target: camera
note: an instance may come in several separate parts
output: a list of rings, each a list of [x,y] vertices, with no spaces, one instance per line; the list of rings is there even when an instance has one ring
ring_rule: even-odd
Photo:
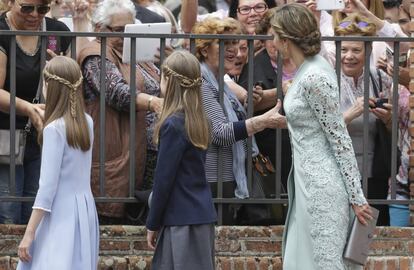
[[[258,81],[254,83],[254,87],[259,86],[263,89],[265,89],[265,85],[264,85],[263,81]]]
[[[386,109],[383,104],[386,103],[388,103],[388,98],[378,98],[375,103],[375,106],[369,106],[372,108],[379,108]]]

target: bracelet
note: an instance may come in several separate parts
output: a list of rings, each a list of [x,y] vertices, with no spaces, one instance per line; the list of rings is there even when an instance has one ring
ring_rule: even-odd
[[[148,99],[147,106],[147,111],[151,111],[151,101],[153,100],[154,96],[152,96]]]

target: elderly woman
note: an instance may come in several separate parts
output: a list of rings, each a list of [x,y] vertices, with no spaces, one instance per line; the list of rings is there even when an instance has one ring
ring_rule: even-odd
[[[363,114],[364,108],[364,77],[365,53],[364,42],[346,41],[341,43],[341,110],[350,135],[352,140],[360,171],[363,172],[363,131],[364,127],[368,122],[369,130],[369,138],[367,142],[366,149],[368,156],[367,164],[368,170],[368,198],[375,199],[386,199],[387,195],[389,174],[381,173],[381,170],[390,165],[389,164],[379,165],[375,163],[376,157],[375,158],[376,146],[376,138],[378,130],[381,126],[378,121],[391,130],[391,104],[385,103],[383,107],[376,107],[375,103],[377,99],[392,97],[392,78],[381,70],[373,68],[370,69],[369,94],[370,98],[369,102],[371,107],[368,119],[364,122]],[[355,14],[345,18],[335,29],[335,34],[339,36],[372,36],[376,35],[377,29],[375,24],[368,19]],[[388,207],[384,205],[374,205],[380,210],[380,214],[378,224],[383,225],[389,225]],[[328,49],[328,59],[334,66],[335,58],[335,51]],[[400,88],[400,98],[399,103],[409,102],[401,100],[407,90],[404,88]],[[384,157],[378,157],[382,161]],[[402,113],[398,117],[403,117]]]
[[[212,142],[207,152],[206,163],[206,171],[207,179],[212,185],[213,196],[216,196],[216,184],[218,180],[218,166],[222,166],[223,197],[249,198],[247,187],[246,163],[251,161],[251,157],[247,157],[247,137],[268,128],[285,127],[285,118],[278,113],[281,103],[262,115],[247,119],[245,109],[225,84],[223,89],[219,89],[218,83],[219,77],[225,74],[219,74],[219,41],[212,39],[208,40],[196,39],[196,56],[201,61],[202,80],[202,92],[203,104],[211,124],[211,132]],[[232,18],[226,18],[222,20],[215,18],[210,18],[196,24],[193,29],[194,34],[240,34],[240,24]],[[224,72],[228,73],[234,66],[238,49],[238,40],[230,40],[225,42],[224,55]],[[223,206],[223,224],[229,224],[234,223],[233,216],[228,206]],[[219,95],[220,91],[224,91],[224,106],[220,106]],[[223,164],[218,163],[220,149],[223,156]]]
[[[40,150],[37,140],[36,130],[41,130],[43,123],[42,117],[44,105],[32,103],[38,91],[41,71],[40,66],[41,51],[40,46],[41,40],[39,36],[16,36],[16,56],[12,55],[10,45],[12,36],[1,36],[0,41],[0,130],[10,130],[10,86],[11,80],[10,61],[13,57],[16,61],[16,129],[23,130],[30,119],[33,128],[26,137],[25,158],[22,165],[16,165],[16,196],[35,196],[38,188],[40,168]],[[9,11],[0,15],[0,30],[21,30],[38,31],[42,30],[53,31],[70,31],[64,24],[45,17],[50,8],[50,0],[9,0],[8,5]],[[32,203],[6,202],[0,204],[0,223],[26,223],[30,215]],[[10,169],[8,164],[0,164],[0,196],[9,196]],[[48,40],[48,48],[54,49],[56,53],[67,51],[71,39],[63,38],[56,38],[51,36]]]
[[[100,78],[101,72],[100,40],[94,40],[80,52],[79,60],[84,78],[84,89],[87,108],[94,120],[95,137],[99,138],[99,94],[104,94],[106,103],[105,162],[105,195],[111,197],[127,197],[129,188],[129,137],[130,131],[129,120],[129,110],[131,101],[136,103],[136,124],[135,153],[136,157],[135,164],[136,187],[141,187],[143,182],[146,154],[152,165],[151,169],[155,166],[156,148],[152,143],[152,131],[156,116],[161,110],[163,101],[159,96],[159,70],[154,64],[145,62],[137,64],[137,71],[135,75],[136,83],[136,100],[131,100],[129,82],[135,78],[130,78],[130,65],[122,62],[123,37],[107,38],[105,78],[106,82],[105,94],[101,92]],[[98,6],[92,19],[96,32],[123,32],[126,24],[134,24],[135,8],[132,2],[128,0],[103,0]],[[113,204],[98,205],[98,211],[101,216],[101,222],[124,222],[125,204]],[[94,194],[99,195],[99,139],[94,140],[93,152],[92,183]],[[110,218],[107,221],[104,217]]]

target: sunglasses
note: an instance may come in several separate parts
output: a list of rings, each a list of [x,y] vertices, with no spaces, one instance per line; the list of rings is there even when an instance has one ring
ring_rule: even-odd
[[[268,8],[268,6],[264,3],[260,3],[262,4],[258,4],[252,7],[250,6],[242,6],[238,8],[237,9],[238,12],[243,15],[246,15],[250,13],[252,9],[257,13],[261,13],[265,12]]]
[[[36,10],[38,14],[43,15],[44,15],[49,12],[50,8],[50,6],[48,5],[43,5],[45,4],[40,5],[22,4],[21,5],[18,1],[14,1],[20,6],[20,12],[24,14],[30,14]]]
[[[352,24],[354,24],[356,23],[354,23],[350,21],[344,21],[340,23],[339,24],[338,26],[342,28],[345,28]],[[357,23],[356,24],[359,28],[364,28],[369,26],[369,23],[363,21],[361,21]]]
[[[106,26],[108,30],[109,29],[112,32],[118,33],[122,33],[125,32],[125,26],[120,26],[116,27]]]

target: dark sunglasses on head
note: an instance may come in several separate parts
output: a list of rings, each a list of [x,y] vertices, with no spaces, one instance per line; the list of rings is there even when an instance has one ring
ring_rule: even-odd
[[[342,28],[345,28],[352,24],[353,24],[357,25],[360,29],[369,26],[369,23],[363,21],[357,22],[359,23],[354,23],[350,21],[344,21],[340,23],[339,24],[338,26]]]
[[[38,14],[43,15],[44,15],[49,12],[50,8],[50,6],[48,5],[43,5],[45,4],[40,5],[22,4],[21,4],[16,1],[16,2],[20,7],[20,12],[24,14],[29,14],[35,11],[36,10]]]

